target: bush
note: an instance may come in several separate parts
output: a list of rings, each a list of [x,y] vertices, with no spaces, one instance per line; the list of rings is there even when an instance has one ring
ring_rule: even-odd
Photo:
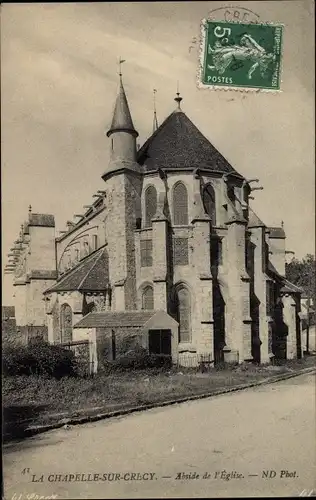
[[[120,356],[113,361],[103,362],[103,367],[105,371],[109,372],[116,371],[139,370],[158,368],[161,369],[169,369],[172,365],[172,361],[171,356],[149,354],[146,349],[138,346],[136,348],[123,355]]]
[[[77,364],[73,352],[56,345],[51,345],[41,339],[26,346],[6,346],[3,350],[3,371],[4,375],[42,375],[60,378],[64,376],[74,376],[77,372]]]

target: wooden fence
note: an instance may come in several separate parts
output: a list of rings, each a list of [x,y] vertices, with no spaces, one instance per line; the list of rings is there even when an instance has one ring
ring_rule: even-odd
[[[214,365],[214,361],[213,357],[209,354],[184,353],[180,353],[177,362],[177,367],[191,368],[198,369],[202,371],[207,371],[211,369]]]

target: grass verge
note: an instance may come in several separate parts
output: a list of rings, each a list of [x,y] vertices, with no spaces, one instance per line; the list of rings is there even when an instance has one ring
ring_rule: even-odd
[[[109,375],[99,375],[89,378],[77,378],[67,377],[59,379],[30,376],[19,376],[3,377],[4,434],[8,438],[21,437],[25,429],[30,426],[51,424],[62,419],[108,412],[187,397],[235,387],[239,385],[259,381],[272,376],[287,373],[292,373],[301,369],[316,366],[316,357],[309,356],[301,360],[288,361],[284,364],[277,366],[256,366],[251,364],[232,367],[222,366],[205,373],[196,373],[191,370],[177,369],[166,371],[153,370],[117,373]]]

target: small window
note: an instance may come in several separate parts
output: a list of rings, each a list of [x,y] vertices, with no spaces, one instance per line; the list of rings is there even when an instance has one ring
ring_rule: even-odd
[[[145,310],[154,310],[154,294],[153,287],[149,285],[143,290],[142,297],[142,309]]]
[[[188,265],[189,263],[188,248],[188,238],[174,238],[174,265]]]
[[[188,199],[187,190],[185,186],[182,182],[175,185],[173,192],[173,207],[174,221],[174,225],[188,225]]]
[[[67,269],[71,268],[72,264],[71,254],[69,251],[67,254],[67,261],[66,265]]]
[[[93,243],[93,250],[96,250],[98,246],[98,237],[97,235],[93,235],[92,239]]]
[[[88,241],[84,241],[83,248],[83,255],[86,256],[90,253],[89,241],[88,243]]]
[[[141,267],[151,267],[152,265],[152,240],[141,240],[140,243],[140,251],[141,263]]]

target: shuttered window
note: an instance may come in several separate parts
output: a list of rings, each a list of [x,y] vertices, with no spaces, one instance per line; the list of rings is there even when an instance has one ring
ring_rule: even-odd
[[[183,183],[179,183],[175,185],[173,192],[173,207],[174,221],[174,225],[188,225],[188,200],[187,189]]]

